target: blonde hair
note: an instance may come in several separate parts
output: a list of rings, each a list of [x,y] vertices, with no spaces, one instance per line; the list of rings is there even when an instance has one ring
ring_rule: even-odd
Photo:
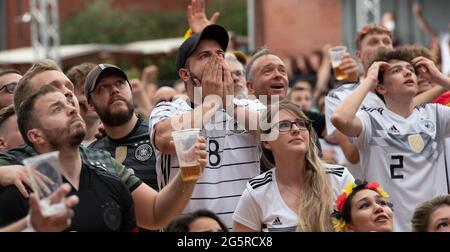
[[[18,110],[20,105],[34,90],[30,84],[30,80],[35,76],[43,72],[53,70],[57,71],[62,72],[61,68],[51,59],[44,59],[34,64],[23,76],[18,83],[14,93],[13,99],[14,105],[16,111]],[[42,84],[48,84],[47,82]]]
[[[299,223],[297,227],[297,231],[306,232],[326,232],[335,231],[332,225],[332,221],[331,214],[333,210],[333,199],[331,187],[325,171],[325,167],[318,155],[315,143],[315,134],[309,129],[309,147],[305,156],[306,162],[303,176],[305,182],[301,192],[300,201],[297,214]],[[292,112],[301,119],[309,120],[297,105],[286,100],[280,102],[268,107],[266,111],[261,116],[261,122],[272,123],[272,109],[278,108],[278,111],[286,110]],[[264,147],[262,140],[259,146],[263,154],[263,159],[271,165],[275,165],[275,160],[272,152]],[[258,130],[259,138],[263,132]],[[270,133],[270,130],[263,133]]]

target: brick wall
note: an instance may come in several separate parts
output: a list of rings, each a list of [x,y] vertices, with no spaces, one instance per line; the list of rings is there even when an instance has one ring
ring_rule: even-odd
[[[262,43],[261,40],[257,46],[266,45],[275,52],[284,55],[294,53],[305,53],[317,48],[322,47],[325,43],[337,44],[341,43],[342,38],[341,25],[341,9],[340,0],[285,0],[281,1],[265,0],[255,0],[258,1],[264,1],[263,5],[264,25],[264,38]]]

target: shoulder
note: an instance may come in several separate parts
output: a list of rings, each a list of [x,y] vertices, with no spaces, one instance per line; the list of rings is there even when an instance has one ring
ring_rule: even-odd
[[[89,143],[88,148],[98,148],[100,146],[104,145],[107,140],[108,140],[106,136],[103,136],[103,137],[94,141],[90,144]]]
[[[342,177],[348,173],[349,173],[346,167],[342,166],[343,165],[328,164],[324,164],[325,168],[325,173],[333,176]]]
[[[266,186],[270,184],[273,180],[273,175],[274,169],[272,169],[255,177],[249,180],[248,185],[254,190],[255,190],[264,186]]]
[[[185,101],[182,99],[178,99],[172,102],[161,102],[156,105],[152,111],[150,116],[150,120],[149,120],[152,127],[158,122],[192,110],[191,106]]]
[[[161,102],[156,105],[154,109],[154,110],[158,111],[165,110],[179,109],[184,110],[192,110],[192,109],[188,103],[184,100],[182,99],[178,99],[171,102]]]
[[[360,109],[360,111],[364,111],[368,113],[369,114],[376,114],[383,115],[384,110],[386,109],[382,107],[371,107],[365,106],[363,105]]]
[[[19,148],[12,149],[4,153],[0,153],[0,164],[3,165],[22,164],[22,161],[26,158],[31,157],[37,155],[37,154],[31,146],[25,144],[18,147]]]
[[[244,98],[245,99],[238,99],[234,98],[233,101],[234,104],[239,107],[247,107],[251,110],[260,112],[261,111],[266,109],[267,107],[257,99],[253,100]]]
[[[108,174],[115,177],[116,173],[115,171],[113,159],[110,153],[109,152],[98,149],[92,148],[87,148],[81,147],[80,150],[81,156],[83,163],[87,165],[87,166],[95,171],[99,171],[103,174]]]
[[[339,100],[343,99],[346,95],[356,89],[358,85],[357,83],[349,83],[340,86],[332,90],[327,94],[327,98],[335,99],[339,99]]]

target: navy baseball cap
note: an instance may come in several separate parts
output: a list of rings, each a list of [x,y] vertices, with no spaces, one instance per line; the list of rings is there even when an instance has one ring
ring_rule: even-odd
[[[95,88],[100,76],[103,74],[108,73],[113,73],[117,74],[123,78],[129,83],[127,76],[120,68],[114,65],[108,64],[99,64],[91,70],[88,74],[85,81],[84,87],[85,95],[88,101],[90,100],[90,94]]]
[[[228,33],[223,27],[219,25],[214,24],[206,27],[199,33],[193,35],[183,42],[178,51],[176,61],[176,66],[177,72],[181,68],[185,68],[186,61],[191,54],[195,51],[198,45],[201,40],[209,39],[216,40],[225,52],[228,45],[229,39]]]

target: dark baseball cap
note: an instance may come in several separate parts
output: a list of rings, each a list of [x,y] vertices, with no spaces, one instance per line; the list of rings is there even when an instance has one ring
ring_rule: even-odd
[[[88,101],[89,101],[90,97],[90,93],[94,90],[98,81],[100,76],[107,73],[112,74],[117,74],[121,76],[123,78],[129,83],[127,76],[120,68],[114,65],[108,64],[99,64],[93,68],[88,74],[85,81],[84,87],[85,95]]]
[[[178,51],[176,61],[176,67],[177,71],[185,66],[187,58],[195,51],[198,45],[201,40],[209,39],[216,40],[225,52],[228,45],[229,39],[228,33],[223,27],[219,25],[214,24],[206,27],[199,33],[193,35],[183,42]]]

